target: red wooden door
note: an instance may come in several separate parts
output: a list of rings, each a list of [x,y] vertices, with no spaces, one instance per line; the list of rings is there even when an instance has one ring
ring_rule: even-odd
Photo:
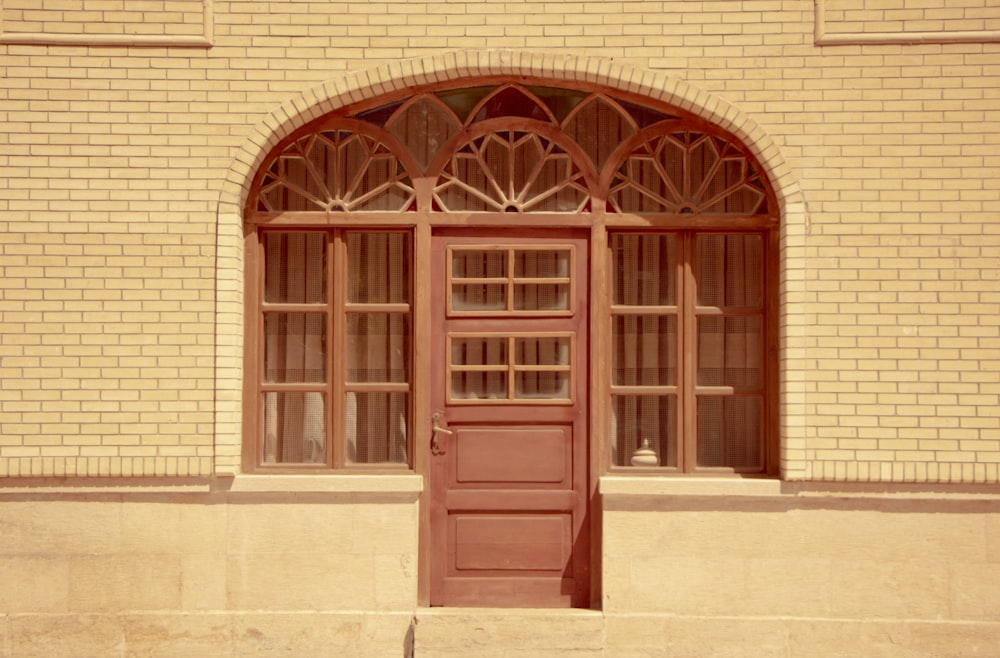
[[[443,231],[434,236],[432,313],[434,317],[432,392],[435,431],[431,448],[431,604],[510,607],[587,607],[589,603],[589,556],[587,439],[588,293],[586,236],[571,231],[509,230]]]

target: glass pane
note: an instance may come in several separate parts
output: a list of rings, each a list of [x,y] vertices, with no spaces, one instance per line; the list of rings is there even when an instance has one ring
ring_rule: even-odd
[[[326,233],[286,232],[268,232],[263,235],[265,255],[264,292],[264,301],[270,303],[323,303],[326,299]]]
[[[507,371],[473,372],[462,371],[464,372],[453,372],[451,378],[451,399],[508,399],[507,382]]]
[[[347,234],[348,266],[348,303],[408,303],[410,296],[409,284],[411,267],[410,235],[406,233],[373,233],[351,232]]]
[[[747,388],[759,388],[762,382],[761,371],[763,352],[760,317],[713,317],[698,317],[698,384],[706,386],[729,386]]]
[[[263,462],[272,464],[283,463],[322,463],[326,462],[325,417],[325,395],[319,392],[267,392],[263,394],[264,408],[264,433]]]
[[[707,176],[712,172],[720,157],[719,151],[724,142],[695,133],[690,133],[691,143],[688,152],[689,165],[688,170],[691,181],[691,191],[701,190]],[[722,189],[709,189],[708,197],[714,196],[713,192],[717,194]]]
[[[530,98],[519,89],[507,88],[499,91],[485,102],[480,108],[477,114],[470,123],[497,117],[507,117],[514,116],[546,120],[546,115],[544,111],[535,100]]]
[[[594,98],[578,111],[565,127],[565,132],[575,140],[587,154],[597,169],[602,168],[608,158],[613,152],[615,148],[634,134],[634,129],[616,106],[601,98]]]
[[[556,311],[569,309],[569,284],[516,284],[514,288],[514,297],[513,304],[515,310],[524,311]]]
[[[410,349],[410,337],[409,316],[405,314],[373,313],[348,313],[347,318],[346,353],[348,382],[408,382],[408,364]]]
[[[676,305],[676,273],[677,257],[676,236],[671,234],[662,235],[640,234],[613,234],[611,238],[613,283],[613,305],[666,306]]]
[[[506,294],[507,288],[506,284],[453,284],[452,289],[452,310],[459,311],[493,311],[506,310]]]
[[[522,399],[570,399],[570,373],[566,371],[549,372],[527,371],[516,371],[515,376],[515,398]]]
[[[762,442],[762,406],[760,397],[738,396],[699,396],[697,402],[697,443],[698,465],[706,467],[760,468],[762,464],[761,446]]]
[[[763,284],[763,242],[761,236],[752,234],[701,234],[696,237],[697,262],[696,267],[697,305],[721,307],[727,306],[760,308],[762,304]]]
[[[507,353],[508,342],[506,338],[498,337],[464,337],[452,339],[451,364],[472,366],[479,365],[505,365],[509,363]]]
[[[520,365],[543,365],[547,366],[570,365],[570,338],[566,335],[556,337],[534,337],[516,338],[515,343],[515,364]]]
[[[658,396],[613,395],[611,401],[611,434],[613,463],[617,466],[677,466],[677,401],[674,395]],[[650,449],[655,457],[651,464],[643,463]]]
[[[408,394],[396,392],[347,392],[346,397],[346,416],[345,420],[346,440],[345,453],[347,462],[351,464],[408,464]]]
[[[566,250],[519,250],[515,252],[514,267],[514,278],[565,278],[570,276],[569,270],[570,266],[570,252]]]
[[[288,383],[325,382],[326,315],[321,313],[265,313],[264,318],[264,383]]]
[[[440,145],[448,143],[459,131],[461,127],[442,105],[425,96],[411,104],[395,118],[389,128],[390,133],[400,141],[423,168],[427,167],[439,152]]]
[[[507,251],[481,250],[455,250],[452,254],[452,278],[507,278]]]
[[[612,356],[612,384],[619,386],[660,386],[675,385],[677,380],[677,316],[651,316],[621,315],[612,317],[613,351]]]

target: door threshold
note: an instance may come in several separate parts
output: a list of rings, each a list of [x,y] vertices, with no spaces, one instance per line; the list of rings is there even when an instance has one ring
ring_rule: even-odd
[[[439,616],[460,615],[472,616],[477,615],[504,616],[585,616],[602,617],[604,614],[602,610],[579,608],[542,608],[520,607],[474,607],[452,606],[421,606],[416,609],[415,614],[419,616],[435,615]]]

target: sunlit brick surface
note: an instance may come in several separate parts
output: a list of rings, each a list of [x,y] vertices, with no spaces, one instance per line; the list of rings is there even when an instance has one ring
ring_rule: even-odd
[[[0,476],[202,475],[238,469],[242,350],[240,191],[272,133],[291,130],[320,112],[388,87],[475,74],[515,72],[587,80],[672,98],[729,129],[756,150],[784,197],[782,273],[782,466],[788,479],[997,482],[1000,459],[1000,133],[1000,44],[989,42],[816,46],[813,0],[722,2],[226,2],[146,2],[149,17],[139,21],[120,2],[0,0],[4,32],[90,34],[105,31],[186,35],[211,23],[211,48],[0,44]],[[996,12],[986,4],[939,2],[938,9],[921,4],[937,31],[996,30]],[[850,30],[885,32],[896,24],[870,3],[826,1],[827,22],[851,19]]]

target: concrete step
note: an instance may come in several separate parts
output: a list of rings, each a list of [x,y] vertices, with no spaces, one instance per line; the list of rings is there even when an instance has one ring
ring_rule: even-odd
[[[413,631],[413,658],[536,658],[540,657],[573,658],[600,658],[604,657],[605,629],[604,616],[600,611],[582,610],[463,608],[422,608],[417,611]]]

